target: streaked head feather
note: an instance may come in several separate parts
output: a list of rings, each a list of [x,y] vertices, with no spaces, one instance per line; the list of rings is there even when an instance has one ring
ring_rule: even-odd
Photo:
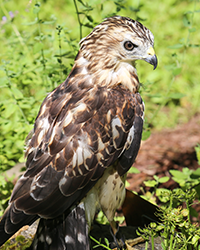
[[[91,76],[98,80],[92,83],[110,87],[122,84],[132,92],[137,92],[139,88],[139,83],[135,66],[135,61],[139,59],[144,60],[146,59],[149,48],[153,47],[154,41],[153,33],[144,26],[138,22],[126,17],[115,16],[105,19],[102,23],[95,27],[89,35],[81,40],[80,45],[80,50],[76,62],[76,67],[83,67],[83,60],[84,62],[84,70],[83,68],[80,74],[87,73],[91,79]],[[125,50],[124,44],[126,41],[130,41],[135,45],[135,49],[132,51]]]

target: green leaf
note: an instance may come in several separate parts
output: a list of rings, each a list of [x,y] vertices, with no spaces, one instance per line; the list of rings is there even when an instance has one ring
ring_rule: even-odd
[[[200,46],[200,44],[190,44],[187,46],[194,48],[199,48]]]
[[[38,3],[36,3],[33,9],[33,13],[36,14],[38,14],[40,11],[40,4]]]
[[[8,118],[16,111],[17,107],[17,106],[12,103],[8,103],[10,104],[7,104],[6,108],[3,113],[3,115],[2,113],[3,117]],[[10,125],[12,124],[10,123],[9,123]]]
[[[168,97],[172,99],[180,99],[185,96],[187,95],[180,93],[173,93],[168,96]]]
[[[91,22],[93,22],[93,18],[91,16],[87,15],[86,14],[87,19]]]
[[[156,195],[160,200],[161,202],[165,203],[169,201],[170,199],[170,192],[172,191],[162,188],[157,188],[156,191]]]
[[[176,67],[178,68],[173,69],[173,73],[175,77],[176,76],[180,74],[182,69],[180,66],[180,68]]]
[[[137,174],[141,172],[135,167],[131,167],[128,172],[128,173],[132,173]]]
[[[158,183],[159,177],[157,175],[153,175],[153,177]]]
[[[183,168],[182,172],[177,170],[170,170],[169,172],[173,175],[172,179],[178,183],[179,183],[180,186],[185,187],[186,187],[187,183],[191,182],[192,181],[191,176],[191,175],[193,172],[194,171],[187,168]]]
[[[87,23],[83,24],[84,26],[89,28],[93,28],[93,24],[92,26],[90,23]]]
[[[191,33],[196,31],[196,28],[194,27],[190,29],[189,30],[190,34]]]
[[[189,27],[191,24],[186,15],[184,15],[183,19],[183,23],[185,27]]]
[[[176,45],[168,46],[168,48],[173,49],[179,49],[184,47],[184,44],[174,44]]]
[[[187,217],[189,214],[189,210],[187,209],[183,209],[181,212],[181,214],[185,217]]]
[[[178,170],[169,170],[170,174],[172,174],[172,176],[181,180],[183,180],[184,178],[184,180],[188,178],[188,175]]]
[[[147,180],[149,181],[144,181],[144,184],[148,187],[155,187],[157,185],[157,181],[153,180]]]
[[[21,91],[17,88],[13,86],[11,86],[11,90],[16,99],[22,99],[23,97],[23,95]]]
[[[51,20],[53,21],[46,21],[42,22],[42,24],[47,25],[54,24],[56,20]]]
[[[168,181],[170,178],[167,176],[159,178],[158,182],[160,183],[164,183]]]
[[[39,52],[44,48],[44,44],[40,42],[36,42],[33,47],[33,49],[34,53],[38,53]]]
[[[200,145],[198,145],[197,147],[195,147],[196,155],[197,155],[198,163],[200,165]],[[199,168],[200,169],[200,168]],[[198,170],[198,169],[197,169]],[[199,171],[200,171],[200,170]]]
[[[164,95],[158,94],[157,94],[143,93],[146,95],[146,96],[154,98],[162,98],[163,96]]]
[[[3,77],[1,77],[0,86],[1,87],[7,87],[8,78],[5,76]]]
[[[200,237],[199,235],[196,235],[192,237],[192,244],[194,245],[199,241]]]
[[[104,240],[107,246],[109,246],[109,240],[106,238],[104,238]]]
[[[150,137],[151,133],[151,131],[149,130],[145,130],[144,132],[143,130],[142,136],[142,140],[144,140],[144,141],[148,139]]]
[[[193,173],[194,170],[187,168],[183,168],[182,172],[186,175],[189,176]]]
[[[21,24],[27,26],[35,25],[38,21],[36,19],[35,21],[26,23]]]
[[[196,169],[192,174],[192,175],[199,176],[200,178],[200,168]]]

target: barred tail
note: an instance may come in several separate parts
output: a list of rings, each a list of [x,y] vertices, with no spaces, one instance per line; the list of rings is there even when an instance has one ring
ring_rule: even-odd
[[[85,216],[85,211],[83,203],[81,203],[70,212],[67,216],[63,214],[63,215],[55,219],[40,219],[40,220],[36,234],[31,246],[27,249],[30,250],[90,250],[88,232],[88,227]]]

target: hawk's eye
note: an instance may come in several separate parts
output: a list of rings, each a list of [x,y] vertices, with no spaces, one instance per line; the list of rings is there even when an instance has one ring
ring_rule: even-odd
[[[131,51],[136,47],[138,46],[136,45],[135,45],[130,41],[126,41],[124,44],[124,48],[127,50]]]

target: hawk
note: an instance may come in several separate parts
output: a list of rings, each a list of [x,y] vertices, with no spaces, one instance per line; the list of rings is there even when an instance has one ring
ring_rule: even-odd
[[[40,221],[36,235],[30,249],[89,249],[87,234],[97,210],[102,209],[110,224],[114,235],[117,231],[117,226],[114,220],[114,215],[117,208],[121,206],[125,197],[125,185],[126,173],[132,165],[139,150],[143,125],[144,104],[138,92],[140,85],[135,66],[135,60],[143,60],[157,67],[157,58],[154,51],[154,38],[152,33],[140,23],[127,17],[116,16],[105,19],[102,23],[95,27],[89,35],[80,41],[80,49],[75,59],[74,65],[67,79],[45,98],[35,121],[32,137],[28,141],[26,152],[26,171],[21,177],[15,186],[8,206],[0,222],[0,246],[24,225],[30,225],[40,217]]]

